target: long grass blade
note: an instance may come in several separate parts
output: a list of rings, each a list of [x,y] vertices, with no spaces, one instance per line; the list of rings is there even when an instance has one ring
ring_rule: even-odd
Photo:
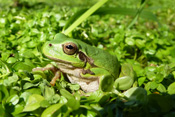
[[[92,14],[98,9],[105,3],[109,0],[101,0],[98,2],[93,6],[89,9],[82,15],[69,27],[67,27],[69,28],[62,32],[66,35],[67,35],[81,23],[88,17]]]
[[[127,28],[128,28],[128,29],[132,27],[138,19],[140,15],[143,10],[144,6],[145,6],[146,2],[145,0],[141,0],[141,5],[139,9],[138,9],[136,14],[134,18]]]

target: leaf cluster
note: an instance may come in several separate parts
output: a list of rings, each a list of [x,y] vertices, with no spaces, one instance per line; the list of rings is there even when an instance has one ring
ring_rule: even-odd
[[[117,56],[121,63],[131,63],[137,76],[137,80],[131,89],[123,92],[107,92],[97,91],[91,94],[86,94],[80,90],[79,85],[69,83],[63,75],[53,88],[49,82],[54,75],[49,71],[41,72],[32,72],[32,69],[39,66],[42,67],[51,62],[42,55],[41,49],[44,42],[52,40],[55,34],[60,32],[70,25],[70,19],[78,14],[84,13],[80,10],[86,8],[85,6],[77,7],[80,4],[84,4],[79,0],[76,5],[70,2],[66,4],[65,0],[61,5],[55,1],[40,0],[38,1],[34,0],[30,1],[25,0],[3,1],[1,0],[0,15],[0,101],[0,115],[4,116],[33,116],[31,117],[40,116],[44,117],[47,116],[132,116],[136,117],[145,116],[175,116],[175,101],[175,82],[174,84],[175,76],[175,37],[174,26],[175,28],[174,8],[169,6],[172,1],[161,0],[157,1],[147,1],[144,7],[144,14],[135,14],[140,3],[135,0],[127,1],[118,1],[112,0],[103,6],[103,8],[88,18],[72,31],[69,35],[74,38],[79,39],[87,43],[107,51]],[[102,14],[101,11],[112,6],[119,6],[113,10],[117,10],[118,14],[113,13],[109,14]],[[149,20],[150,16],[150,12],[155,14],[157,19]],[[131,12],[131,16],[127,11],[131,9]],[[104,10],[110,13],[110,9]],[[127,12],[124,14],[119,10]],[[157,23],[158,19],[161,26]],[[132,20],[137,16],[136,20]],[[85,2],[91,4],[93,3]]]

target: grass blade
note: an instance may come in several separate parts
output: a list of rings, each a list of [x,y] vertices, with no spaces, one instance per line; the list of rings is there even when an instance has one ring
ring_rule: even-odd
[[[92,14],[98,9],[105,3],[109,0],[102,0],[98,2],[93,6],[89,9],[81,16],[69,27],[68,28],[68,29],[62,32],[66,35],[67,35],[75,28],[81,23],[88,17]]]

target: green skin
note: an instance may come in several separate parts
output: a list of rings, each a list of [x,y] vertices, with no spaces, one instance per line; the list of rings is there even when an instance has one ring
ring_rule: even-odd
[[[91,92],[95,91],[99,89],[105,91],[109,91],[115,88],[119,90],[125,90],[131,87],[134,81],[134,74],[131,66],[129,65],[125,65],[122,68],[116,56],[114,56],[105,51],[104,50],[93,47],[79,40],[70,38],[64,35],[65,34],[57,33],[54,40],[46,42],[43,47],[43,54],[50,59],[54,61],[54,64],[48,66],[41,70],[52,70],[55,74],[55,76],[51,82],[52,85],[54,85],[56,81],[56,79],[60,77],[60,73],[62,73],[66,74],[68,78],[71,83],[77,83],[80,85],[81,89],[85,91],[86,92]],[[64,45],[68,45],[73,43],[76,47],[75,50],[71,50],[71,46],[70,48]],[[74,52],[72,53],[66,53],[64,49],[64,47],[69,50]],[[36,67],[33,71],[38,70]]]

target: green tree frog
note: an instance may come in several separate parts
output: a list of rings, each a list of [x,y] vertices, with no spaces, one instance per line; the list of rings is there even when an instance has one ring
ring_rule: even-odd
[[[103,50],[95,47],[93,47],[77,39],[70,38],[61,33],[58,33],[53,40],[46,42],[43,46],[42,51],[45,56],[54,61],[54,64],[51,64],[43,68],[34,68],[33,71],[40,70],[44,71],[45,70],[51,70],[55,75],[51,82],[51,85],[54,85],[57,79],[60,78],[61,73],[66,74],[70,82],[79,84],[82,90],[86,92],[93,92],[99,89],[103,90],[104,91],[109,91],[115,87],[116,89],[120,90],[124,90],[129,89],[132,85],[134,81],[134,75],[133,70],[131,66],[126,64],[122,66],[120,64],[116,56],[114,56]]]

